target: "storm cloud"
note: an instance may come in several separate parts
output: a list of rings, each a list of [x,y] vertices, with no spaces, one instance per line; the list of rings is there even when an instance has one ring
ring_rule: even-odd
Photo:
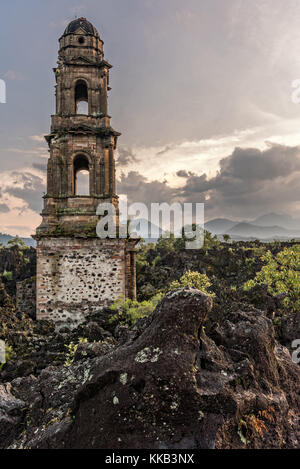
[[[40,212],[42,207],[42,196],[45,189],[45,185],[43,179],[35,175],[28,172],[23,173],[17,172],[13,172],[14,179],[14,183],[10,186],[6,187],[5,191],[6,193],[24,201],[32,211]]]
[[[134,171],[121,175],[118,186],[120,193],[127,194],[130,202],[143,202],[147,204],[154,202],[165,202],[172,203],[177,201],[195,203],[205,203],[207,217],[220,216],[250,217],[256,215],[262,211],[275,211],[279,210],[289,212],[292,206],[300,202],[300,147],[289,147],[281,145],[273,145],[269,144],[268,148],[262,151],[254,148],[236,148],[231,155],[220,160],[220,168],[215,177],[209,178],[206,173],[197,175],[182,169],[176,173],[178,177],[187,179],[182,187],[172,188],[167,182],[150,181],[139,173]]]
[[[196,175],[195,174],[195,173],[189,171],[188,173],[186,170],[180,170],[178,171],[177,171],[176,175],[178,176],[176,177],[184,178],[188,178]]]
[[[135,171],[131,171],[126,176],[123,172],[118,182],[118,193],[121,194],[127,195],[129,203],[141,202],[148,205],[151,203],[159,203],[164,202],[171,203],[178,198],[178,191],[175,189],[170,187],[167,183],[154,180],[153,181],[149,181],[141,174]]]
[[[240,148],[236,148],[230,156],[225,158],[220,161],[220,170],[214,178],[208,179],[205,174],[200,176],[192,175],[188,180],[185,187],[185,191],[187,195],[195,192],[199,193],[211,190],[217,190],[221,192],[226,196],[231,194],[249,192],[247,191],[255,190],[267,181],[275,180],[279,178],[284,178],[300,170],[300,147],[288,147],[280,145],[273,145],[264,151],[252,148],[244,149]]]
[[[8,213],[10,211],[9,207],[5,204],[0,204],[0,213]]]
[[[132,149],[121,146],[120,147],[118,150],[118,154],[117,163],[119,167],[124,167],[129,165],[129,164],[137,161],[137,157],[136,156],[133,152]]]
[[[187,179],[182,194],[185,200],[196,202],[205,195],[206,208],[216,213],[227,213],[227,215],[238,216],[245,215],[245,208],[249,215],[255,214],[262,207],[266,210],[287,210],[291,208],[290,203],[300,202],[300,147],[288,147],[281,145],[271,145],[264,151],[252,148],[236,148],[231,155],[220,161],[220,169],[215,177],[209,179],[206,174],[198,176],[194,175]]]
[[[300,200],[300,146],[291,147],[271,143],[264,151],[256,148],[235,148],[232,154],[220,160],[219,170],[214,177],[210,177],[205,173],[199,174],[183,169],[176,172],[177,177],[182,179],[183,184],[178,187],[173,187],[166,181],[152,180],[137,171],[122,172],[118,180],[118,193],[127,195],[129,203],[142,202],[146,204],[166,202],[170,204],[175,202],[190,203],[205,203],[206,217],[211,218],[216,216],[239,217],[247,218],[271,211],[283,211],[288,213],[299,210]],[[30,209],[38,213],[41,209],[42,194],[45,189],[43,178],[28,172],[23,173],[14,171],[12,183],[6,187],[4,192],[24,201]],[[124,148],[122,156],[124,165],[128,159],[136,156]],[[0,213],[8,210],[7,204],[0,204]]]

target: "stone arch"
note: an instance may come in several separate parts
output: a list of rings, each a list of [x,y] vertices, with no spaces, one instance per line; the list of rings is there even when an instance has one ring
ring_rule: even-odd
[[[84,78],[77,78],[74,82],[73,86],[74,94],[74,112],[77,116],[79,114],[88,115],[90,112],[90,100],[89,85],[88,81]]]
[[[80,151],[73,155],[71,164],[72,170],[72,191],[74,195],[83,196],[91,196],[92,189],[93,171],[93,167],[92,160],[89,154]],[[88,186],[88,190],[84,193],[79,194],[78,189],[80,189],[78,185],[79,175],[82,176],[83,172],[85,175],[87,171],[88,174],[87,179]]]

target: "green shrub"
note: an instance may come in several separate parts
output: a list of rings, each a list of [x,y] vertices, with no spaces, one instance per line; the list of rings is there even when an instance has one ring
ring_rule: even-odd
[[[14,239],[9,240],[7,244],[9,248],[17,246],[20,250],[26,250],[31,249],[18,237],[12,238]]]
[[[285,294],[286,296],[283,302],[285,306],[293,311],[298,311],[300,308],[300,245],[296,245],[281,251],[276,255],[273,255],[269,250],[261,259],[265,264],[259,273],[257,273],[255,278],[246,282],[244,285],[244,290],[247,291],[253,288],[257,285],[267,285],[269,293],[275,296],[279,294]]]
[[[152,300],[140,302],[127,299],[125,301],[122,299],[117,300],[110,308],[115,314],[110,318],[109,323],[114,325],[118,324],[123,325],[130,327],[134,326],[137,320],[149,316],[153,312],[157,305],[161,300],[163,296],[162,294],[158,294],[151,299]]]
[[[207,275],[197,272],[187,271],[180,279],[179,281],[175,281],[171,283],[168,289],[170,291],[176,289],[183,288],[187,286],[192,288],[197,289],[210,296],[214,296],[214,294],[208,291],[211,286],[211,283]]]
[[[204,249],[208,250],[211,249],[212,249],[217,246],[220,246],[221,243],[218,238],[217,235],[212,235],[209,231],[205,230],[204,233]]]
[[[12,281],[13,277],[13,273],[11,272],[9,272],[5,270],[3,274],[2,274],[4,279],[6,279],[8,281]]]
[[[74,361],[75,354],[80,343],[87,343],[88,341],[87,339],[83,338],[79,338],[79,342],[76,344],[73,342],[67,345],[65,345],[66,350],[67,348],[66,358],[64,364],[64,365],[68,367],[72,365]]]
[[[230,235],[226,234],[224,235],[223,236],[224,242],[228,243],[231,239]]]
[[[13,360],[16,354],[15,353],[11,345],[6,345],[5,351],[5,355],[6,363]],[[1,373],[3,366],[4,368],[5,363],[0,363],[0,371]]]

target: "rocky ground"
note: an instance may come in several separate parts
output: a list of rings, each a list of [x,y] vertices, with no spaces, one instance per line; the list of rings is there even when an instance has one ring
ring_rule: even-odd
[[[11,347],[9,361],[0,372],[0,448],[155,448],[159,449],[230,448],[300,448],[300,367],[291,361],[291,341],[300,337],[298,312],[288,315],[283,306],[281,297],[272,297],[263,285],[246,294],[231,288],[233,283],[247,277],[242,263],[238,271],[241,256],[235,253],[226,259],[230,263],[231,273],[225,264],[221,276],[216,275],[223,260],[214,260],[218,265],[211,274],[214,279],[214,299],[190,288],[175,290],[167,294],[151,316],[138,321],[132,329],[122,326],[113,327],[108,321],[111,311],[104,310],[90,317],[76,330],[61,330],[58,334],[51,322],[37,322],[23,312],[15,312],[12,279],[0,285],[0,337]],[[190,268],[201,270],[212,265],[207,259],[207,254],[197,256],[190,252]],[[12,277],[22,279],[22,264]],[[152,274],[144,272],[144,285],[148,284]],[[168,267],[164,258],[157,271]],[[174,255],[170,263],[178,262]],[[231,272],[236,272],[234,279]]]
[[[212,300],[201,292],[187,288],[169,293],[158,306],[152,316],[136,325],[135,329],[120,331],[118,343],[107,339],[100,343],[82,343],[77,349],[74,362],[69,366],[47,367],[37,377],[33,375],[16,379],[0,387],[0,446],[7,448],[158,448],[300,448],[299,410],[300,406],[300,368],[293,364],[288,350],[276,342],[272,322],[259,310],[249,312],[237,311],[227,316],[209,337],[205,330],[205,324],[212,308]]]

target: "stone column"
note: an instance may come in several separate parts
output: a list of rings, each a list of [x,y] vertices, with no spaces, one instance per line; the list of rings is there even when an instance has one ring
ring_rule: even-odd
[[[105,163],[103,157],[101,157],[100,164],[100,194],[103,195],[104,195],[106,191],[105,188]]]
[[[114,154],[113,145],[110,145],[109,150],[109,195],[112,196],[114,195],[116,191],[115,176],[115,165]]]
[[[108,105],[107,86],[107,72],[106,69],[103,73],[102,79],[101,96],[101,112],[106,115],[107,115],[108,111]]]

